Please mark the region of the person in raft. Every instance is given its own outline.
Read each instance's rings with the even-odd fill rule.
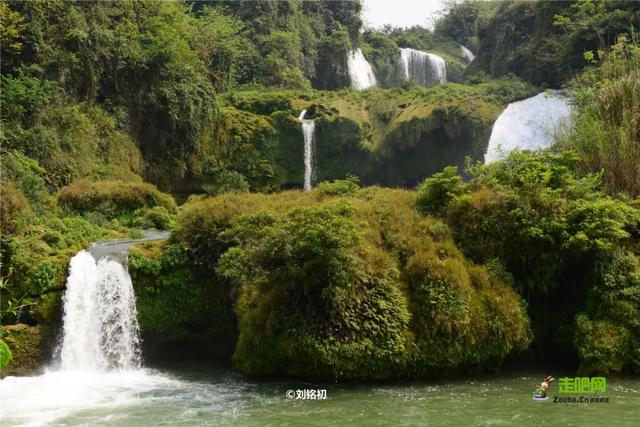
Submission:
[[[546,398],[548,389],[551,382],[555,379],[553,376],[549,375],[549,376],[545,377],[542,383],[538,385],[535,397],[542,398]]]

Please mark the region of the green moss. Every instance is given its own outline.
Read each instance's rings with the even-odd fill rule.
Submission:
[[[81,180],[63,188],[58,194],[57,200],[59,206],[74,213],[83,213],[95,211],[104,213],[108,217],[113,218],[138,209],[160,206],[171,212],[176,212],[176,204],[171,196],[157,190],[152,184],[120,181],[103,181],[93,182]]]
[[[584,370],[624,370],[637,371],[637,322],[633,320],[637,315],[640,305],[636,296],[638,285],[638,262],[632,249],[626,254],[620,247],[636,248],[640,211],[621,200],[612,199],[603,193],[599,176],[582,174],[578,168],[578,160],[573,152],[536,154],[520,152],[509,155],[505,160],[484,166],[478,165],[470,169],[473,178],[468,184],[460,186],[458,177],[448,171],[428,179],[422,184],[419,206],[429,212],[440,211],[452,229],[457,242],[469,257],[480,263],[490,263],[497,259],[512,276],[515,288],[526,298],[538,349],[537,357],[544,358],[552,354],[555,359],[582,360]]]
[[[586,375],[595,372],[604,373],[625,371],[635,373],[640,372],[640,319],[640,257],[630,252],[618,250],[602,258],[596,266],[585,311],[577,315],[574,341],[581,360],[580,370]]]
[[[167,357],[192,353],[198,357],[229,358],[235,341],[235,322],[226,289],[219,281],[212,277],[199,275],[190,260],[189,253],[179,245],[162,242],[147,242],[135,246],[129,249],[129,269],[135,289],[138,319],[145,346],[145,354],[150,358]]]
[[[443,223],[424,218],[413,209],[415,193],[375,188],[339,191],[339,197],[324,184],[312,192],[289,191],[268,196],[256,194],[222,196],[206,199],[194,199],[185,206],[174,234],[174,240],[188,251],[193,270],[201,272],[210,282],[229,285],[239,333],[233,358],[234,366],[243,372],[254,374],[286,374],[304,377],[388,378],[392,377],[437,376],[440,368],[449,367],[454,372],[466,366],[486,367],[526,347],[530,339],[528,322],[518,296],[498,276],[464,259]]]
[[[0,332],[0,337],[8,346],[12,355],[11,361],[2,369],[1,374],[3,377],[9,375],[22,375],[33,374],[42,364],[45,357],[46,347],[45,343],[46,339],[45,329],[41,326],[35,326],[33,327],[22,324],[17,325],[3,326]]]
[[[316,163],[318,181],[341,179],[350,174],[356,175],[366,184],[379,184],[411,187],[427,176],[448,165],[463,167],[467,156],[475,160],[481,159],[486,149],[492,124],[507,103],[531,95],[532,89],[525,84],[513,79],[470,85],[451,84],[432,88],[392,89],[374,89],[365,92],[343,91],[286,92],[286,98],[289,103],[285,110],[278,110],[283,105],[270,100],[281,95],[268,92],[240,92],[233,95],[236,107],[269,114],[277,133],[275,153],[272,163],[274,170],[273,186],[301,186],[303,177],[303,144],[300,123],[295,119],[301,110],[307,110],[307,117],[314,117],[316,124]]]

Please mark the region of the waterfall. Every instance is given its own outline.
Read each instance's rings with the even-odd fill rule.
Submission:
[[[469,49],[466,47],[462,45],[460,45],[460,46],[462,53],[462,58],[467,64],[472,62],[475,58],[475,54]]]
[[[82,370],[103,371],[111,369],[133,369],[141,367],[141,357],[139,333],[132,282],[125,265],[121,262],[109,256],[96,260],[90,252],[82,250],[71,259],[66,291],[63,299],[64,307],[63,332],[62,346],[60,354],[62,371]]]
[[[40,376],[7,376],[0,381],[0,425],[29,426],[110,424],[129,424],[119,419],[121,411],[125,412],[147,396],[153,401],[159,397],[151,392],[173,395],[182,387],[182,383],[141,366],[141,350],[133,286],[127,268],[127,250],[133,244],[144,241],[167,239],[170,233],[146,230],[142,239],[118,240],[94,243],[86,250],[81,250],[71,259],[65,292],[63,296],[64,311],[62,337],[59,350],[59,363],[44,369]],[[142,424],[152,425],[157,424],[144,418]]]
[[[530,98],[509,104],[494,123],[485,158],[485,163],[490,163],[500,159],[506,154],[516,149],[531,150],[542,149],[550,147],[559,133],[566,129],[569,123],[571,111],[569,99],[558,91],[553,91],[549,94],[544,92]]]
[[[398,66],[399,70],[400,78],[406,80],[411,80],[422,86],[432,86],[438,84],[442,84],[446,83],[446,65],[444,59],[437,55],[409,48],[401,48]]]
[[[371,66],[364,56],[361,49],[357,48],[349,53],[347,59],[347,66],[352,88],[356,90],[363,90],[377,85],[376,77]]]
[[[315,123],[313,119],[304,119],[307,110],[303,110],[298,118],[302,123],[302,129],[304,141],[304,164],[305,168],[304,173],[304,189],[308,191],[312,189],[313,183],[315,176],[314,163],[313,158],[315,154],[315,134],[314,136],[315,128]]]

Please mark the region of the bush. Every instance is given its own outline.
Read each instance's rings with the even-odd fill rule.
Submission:
[[[354,196],[358,194],[360,190],[359,181],[358,177],[353,175],[349,175],[346,179],[342,180],[335,180],[331,182],[321,182],[318,186],[318,192],[322,195],[336,196],[340,196],[349,195]]]
[[[605,374],[614,371],[640,372],[640,258],[632,253],[617,249],[601,259],[596,265],[585,311],[577,314],[574,341],[582,362],[580,370],[586,374],[597,372]]]
[[[445,210],[450,201],[463,190],[462,179],[457,173],[457,167],[450,166],[428,178],[419,186],[417,204],[418,208],[423,212],[429,214],[437,213]]]
[[[582,74],[574,84],[573,93],[578,101],[580,108],[574,116],[574,125],[569,136],[559,142],[561,148],[576,150],[580,159],[579,163],[582,170],[593,173],[602,173],[606,190],[611,194],[625,193],[633,198],[640,195],[640,115],[640,47],[622,37],[607,55],[603,54],[603,62],[601,67],[590,70]]]
[[[603,367],[604,356],[588,353],[606,345],[607,331],[600,335],[588,332],[589,327],[598,325],[621,339],[626,334],[613,313],[607,312],[596,318],[581,318],[578,332],[569,326],[558,329],[558,325],[571,325],[576,315],[584,311],[587,289],[603,285],[590,282],[596,267],[594,260],[605,257],[618,248],[635,244],[640,231],[640,210],[604,194],[600,176],[580,173],[578,158],[571,151],[560,154],[516,152],[509,155],[505,160],[484,166],[470,167],[471,181],[462,187],[453,173],[428,179],[420,190],[416,205],[424,212],[430,213],[444,205],[442,213],[461,248],[477,263],[495,263],[496,259],[513,279],[514,287],[526,298],[536,337],[543,354],[553,352],[558,357],[574,357],[576,346],[585,363]],[[581,344],[572,347],[571,340],[579,340]],[[616,356],[615,359],[630,364],[629,360]],[[448,203],[440,201],[445,195]],[[613,302],[602,303],[609,307]],[[448,185],[455,189],[448,192]]]
[[[116,181],[106,181],[92,182],[84,180],[79,180],[70,185],[63,188],[59,191],[57,198],[59,206],[72,212],[81,214],[91,212],[99,212],[110,218],[114,218],[139,209],[161,206],[171,213],[175,213],[177,208],[175,202],[171,196],[160,192],[153,184]]]
[[[151,208],[145,208],[139,209],[133,212],[134,219],[130,224],[134,227],[145,229],[151,229],[153,228],[161,230],[168,230],[174,228],[174,215],[169,212],[164,206],[155,206]]]
[[[208,185],[204,185],[203,188],[207,194],[213,196],[226,193],[244,193],[248,192],[250,187],[244,175],[234,171],[223,171],[217,174],[215,184]]]
[[[0,370],[2,370],[8,365],[12,358],[12,354],[7,344],[2,340],[0,340]]]
[[[516,293],[501,279],[483,267],[468,262],[456,247],[445,223],[420,216],[414,209],[415,194],[407,191],[375,188],[359,189],[351,179],[307,192],[289,191],[266,196],[262,194],[228,194],[213,198],[193,199],[185,205],[172,238],[188,252],[193,268],[214,287],[228,286],[238,323],[238,337],[232,362],[239,371],[254,374],[288,374],[302,377],[331,378],[377,378],[438,376],[442,368],[451,368],[451,372],[469,365],[484,367],[526,347],[530,339],[528,321]],[[327,197],[323,189],[330,188],[333,197]],[[208,305],[206,298],[197,304]]]

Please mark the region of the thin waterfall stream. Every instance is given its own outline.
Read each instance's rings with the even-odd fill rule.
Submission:
[[[315,152],[315,123],[313,119],[305,119],[305,117],[307,110],[303,110],[298,118],[302,123],[302,129],[304,144],[304,190],[308,191],[313,188],[315,177],[315,164],[314,160]]]

